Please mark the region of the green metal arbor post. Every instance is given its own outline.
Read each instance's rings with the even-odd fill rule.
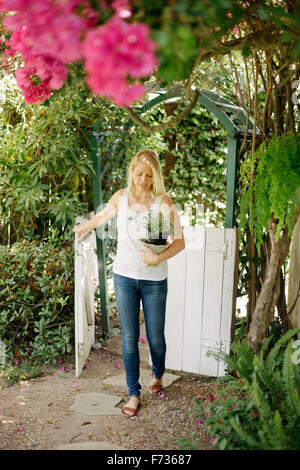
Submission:
[[[204,107],[214,114],[227,131],[227,156],[226,179],[226,214],[224,228],[232,228],[236,226],[236,199],[237,177],[237,157],[241,143],[244,136],[247,119],[247,115],[243,109],[235,105],[225,98],[209,90],[199,90],[198,104]],[[97,124],[96,122],[90,135],[91,155],[94,173],[93,176],[93,194],[94,212],[96,213],[103,202],[102,184],[103,178],[106,174],[105,170],[100,171],[100,165],[102,157],[101,147],[105,145],[105,141],[110,132],[97,132]],[[111,334],[108,311],[110,307],[116,304],[108,305],[107,298],[106,262],[105,257],[105,240],[97,236],[97,251],[99,278],[99,285],[101,308],[101,319],[103,333]],[[160,90],[150,91],[156,96],[143,106],[134,109],[141,115],[157,104],[173,98],[179,98],[185,95],[185,90],[181,87],[177,87],[167,93],[165,90]],[[252,121],[248,118],[247,131],[247,138],[251,137],[254,129]],[[130,118],[124,127],[123,133],[126,132],[132,123]],[[260,132],[258,128],[255,133],[259,136]],[[107,170],[107,164],[103,168]]]
[[[105,245],[104,240],[97,236],[96,237],[97,256],[99,279],[99,290],[101,310],[101,323],[103,332],[109,334],[110,330],[109,317],[107,309],[107,283],[106,274]],[[98,158],[98,154],[101,142],[103,140],[104,136],[103,137],[92,132],[90,136],[91,155],[94,173],[92,177],[93,197],[94,213],[96,214],[99,208],[103,204],[100,182],[101,178],[100,167],[100,159]]]

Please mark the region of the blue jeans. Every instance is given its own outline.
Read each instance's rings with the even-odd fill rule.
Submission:
[[[152,367],[153,373],[156,378],[161,378],[165,371],[165,365],[166,345],[164,332],[165,324],[165,316],[167,292],[168,290],[167,278],[161,281],[145,280],[140,280],[113,273],[114,286],[118,313],[120,319],[122,343],[122,353],[126,376],[126,380],[129,392],[129,396],[139,396],[141,387],[139,383],[140,367],[140,361],[138,344],[140,335],[139,315],[140,309],[140,298],[142,302],[146,329],[146,334],[149,345],[152,362]]]

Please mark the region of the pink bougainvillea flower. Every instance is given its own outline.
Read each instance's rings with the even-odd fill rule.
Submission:
[[[66,367],[64,366],[63,365],[60,369],[63,371],[66,371]]]
[[[60,363],[58,364],[63,364],[65,362],[62,360],[57,361]]]
[[[16,366],[20,364],[20,360],[18,359],[16,359],[12,362],[14,362],[14,366],[15,364]]]
[[[89,0],[0,0],[0,11],[14,13],[5,17],[4,26],[13,32],[11,38],[6,45],[10,47],[2,56],[2,62],[4,66],[8,65],[7,58],[13,56],[17,51],[21,56],[24,62],[24,70],[18,74],[19,86],[22,90],[26,102],[36,104],[41,101],[45,101],[50,95],[50,89],[59,89],[67,78],[68,72],[67,65],[71,63],[82,59],[82,39],[90,28],[96,26],[99,15],[91,6]],[[28,81],[25,70],[33,69],[42,82],[34,89]],[[22,80],[24,85],[19,85]]]
[[[81,37],[84,33],[90,21],[90,12],[87,18],[76,13],[78,8],[82,4],[87,3],[81,0],[70,0],[66,1],[56,0],[4,0],[1,5],[1,11],[14,11],[16,13],[5,18],[4,24],[9,30],[16,31],[25,24],[28,28],[26,39],[27,46],[31,47],[33,55],[48,55],[64,63],[69,63],[81,59]]]
[[[128,0],[113,0],[112,4],[111,5],[112,7],[115,11],[118,17],[119,16],[121,18],[127,18],[131,16],[132,16],[131,8],[129,4]]]
[[[138,411],[136,414],[137,417],[141,417],[141,415]]]
[[[197,419],[197,421],[196,421],[198,425],[201,424],[205,423],[204,422],[202,419]]]
[[[127,82],[127,78],[135,79],[149,76],[154,70],[158,63],[154,53],[156,45],[153,41],[149,39],[149,29],[147,25],[143,24],[129,24],[117,17],[113,17],[103,25],[97,27],[88,32],[84,41],[83,48],[84,62],[87,73],[87,84],[95,94],[100,94],[112,99],[117,106],[128,106],[139,99],[145,94],[146,90],[145,86],[140,83],[135,83],[131,85]]]
[[[34,84],[33,79],[35,78],[38,80],[37,74],[35,69],[31,68],[25,68],[19,69],[15,72],[17,85],[21,88],[26,101],[28,103],[38,104],[40,101],[44,101],[51,96],[51,88],[45,83],[41,82],[37,85]]]
[[[77,388],[78,386],[79,385],[75,384],[71,386],[74,388]]]
[[[121,366],[118,362],[116,365],[116,368],[120,368]]]
[[[200,395],[197,395],[198,400],[199,399],[203,399],[204,397],[203,396],[199,394]]]
[[[213,444],[215,440],[215,438],[211,438],[209,441],[210,444]]]
[[[17,430],[19,432],[24,432],[25,430],[25,428],[23,427],[18,427]]]
[[[166,398],[165,393],[161,391],[159,392],[158,393],[159,397],[162,399]]]
[[[238,36],[239,34],[239,30],[237,28],[233,28],[230,32],[230,34],[233,34]]]
[[[144,344],[146,344],[146,338],[144,336],[140,336],[140,341]]]
[[[83,60],[87,75],[87,83],[93,93],[108,97],[118,106],[129,106],[142,97],[146,92],[145,85],[136,81],[152,74],[158,63],[155,53],[156,45],[149,37],[150,30],[147,25],[139,23],[129,24],[123,20],[131,16],[131,8],[128,0],[111,0],[110,5],[116,14],[102,26],[97,26],[99,15],[98,11],[94,10],[88,0],[0,0],[0,11],[13,13],[6,16],[4,23],[6,28],[13,32],[7,49],[2,56],[2,65],[9,70],[11,57],[17,52],[24,60],[24,68],[18,72],[17,82],[27,102],[36,104],[49,98],[52,90],[61,88],[68,75],[68,65],[73,62]],[[103,1],[98,1],[101,8],[108,9],[108,4]],[[40,81],[32,80],[32,70]]]
[[[211,401],[215,401],[216,399],[214,395],[213,394],[209,395],[210,402]]]

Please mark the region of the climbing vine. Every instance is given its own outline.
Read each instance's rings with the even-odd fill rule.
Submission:
[[[296,206],[300,207],[300,195],[296,193],[300,186],[300,135],[284,135],[277,138],[268,139],[263,142],[252,157],[246,158],[241,167],[241,183],[243,188],[240,201],[240,220],[239,229],[242,235],[244,233],[246,224],[248,221],[253,233],[255,242],[259,256],[264,234],[268,229],[268,222],[272,213],[278,221],[276,228],[276,239],[279,239],[282,230],[287,224],[288,228],[288,234],[290,237],[295,223],[296,211]],[[255,177],[251,183],[250,175],[255,169],[256,173]],[[252,193],[254,193],[254,200],[253,204],[251,203],[252,197]]]

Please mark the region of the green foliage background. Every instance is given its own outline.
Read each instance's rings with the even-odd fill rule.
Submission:
[[[167,167],[164,175],[166,186],[177,204],[183,208],[186,203],[195,208],[197,204],[203,204],[203,209],[206,213],[206,224],[211,224],[215,226],[224,226],[226,198],[226,152],[227,146],[226,131],[219,123],[216,117],[213,116],[205,109],[197,105],[179,124],[175,129],[169,129],[162,134],[164,140],[168,146],[168,151],[173,155],[173,165]],[[195,210],[190,221],[193,225],[197,222]],[[182,104],[177,110],[175,114],[183,110]],[[164,151],[163,156],[166,163],[167,155]]]
[[[57,357],[71,352],[74,339],[74,276],[73,245],[66,234],[62,234],[56,229],[52,229],[42,242],[35,240],[22,239],[18,242],[14,242],[10,247],[0,245],[0,339],[5,345],[6,363],[18,364],[24,360],[30,361],[33,365],[55,362]]]
[[[278,239],[283,228],[287,223],[289,236],[291,236],[295,221],[296,211],[296,207],[300,207],[300,135],[284,135],[277,138],[265,139],[252,157],[248,155],[241,168],[241,174],[242,192],[240,202],[240,218],[239,229],[243,237],[246,224],[248,220],[252,231],[259,255],[260,255],[260,249],[264,234],[268,232],[268,222],[272,213],[274,214],[274,218],[279,220],[276,230],[276,238]],[[254,177],[251,185],[251,174],[254,173],[255,164],[257,164]],[[254,201],[252,204],[252,193],[254,193]]]
[[[0,298],[3,329],[0,336],[6,343],[10,360],[26,358],[26,347],[28,343],[34,352],[28,359],[40,362],[54,360],[59,355],[69,352],[73,339],[74,327],[72,315],[74,311],[73,286],[68,284],[68,292],[64,290],[62,278],[72,282],[74,258],[72,229],[77,215],[81,216],[93,210],[92,167],[88,134],[94,124],[100,132],[109,133],[100,149],[101,169],[108,165],[109,177],[102,179],[103,203],[107,202],[112,193],[125,185],[127,166],[132,156],[143,147],[157,151],[160,156],[167,189],[175,203],[184,208],[184,203],[195,204],[200,194],[206,206],[213,210],[212,200],[225,200],[224,132],[213,118],[204,110],[196,108],[175,131],[171,130],[160,134],[146,135],[140,127],[132,125],[127,132],[123,132],[128,117],[123,110],[117,108],[105,100],[92,96],[84,85],[79,67],[73,66],[69,79],[62,90],[55,92],[49,101],[37,106],[25,104],[19,90],[9,75],[0,82],[0,90],[3,98],[0,108],[0,189],[1,193],[0,210],[0,239],[2,262],[0,269],[2,279],[9,279],[9,273],[14,272],[10,280],[3,283]],[[64,266],[59,277],[52,269],[50,278],[44,278],[42,265],[48,266],[56,259],[49,247],[56,243],[59,254],[63,248]],[[157,122],[166,118],[164,107],[157,107],[147,114],[148,122]],[[107,259],[107,272],[109,277],[116,245],[115,240],[109,240],[106,247]],[[36,287],[28,260],[34,256],[41,261],[33,268],[39,287],[39,294],[32,286]],[[167,155],[171,148],[175,162],[172,168],[168,167]],[[222,212],[211,214],[211,222],[221,222]],[[11,225],[10,247],[6,247],[9,221]],[[59,331],[55,320],[59,310],[59,323],[67,330]],[[19,244],[23,238],[23,256],[19,256]],[[60,288],[59,292],[54,289],[53,281]],[[219,172],[220,158],[224,173]],[[49,242],[53,237],[55,231],[56,242]]]
[[[221,386],[216,389],[215,398],[208,411],[204,411],[204,406],[200,399],[195,399],[196,405],[190,412],[195,413],[204,420],[204,428],[214,439],[212,447],[222,450],[300,450],[299,434],[300,430],[300,355],[299,340],[294,339],[300,328],[290,330],[270,347],[274,337],[269,336],[265,341],[259,354],[255,354],[245,337],[236,337],[231,346],[232,354],[218,353],[212,353],[213,356],[225,360],[227,375],[215,380]],[[186,448],[190,444],[187,439],[178,442]]]

